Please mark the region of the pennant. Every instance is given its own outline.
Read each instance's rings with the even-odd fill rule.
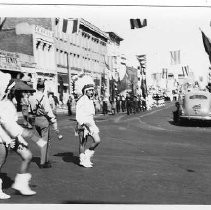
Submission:
[[[67,19],[63,19],[63,23],[62,32],[66,33],[67,31],[68,20]]]
[[[130,23],[131,29],[139,28],[143,28],[143,27],[147,26],[147,19],[143,19],[141,22],[141,20],[137,18],[138,19],[130,19]]]
[[[211,64],[211,43],[209,39],[204,33],[205,32],[201,31],[202,35],[202,38],[205,50],[209,57],[209,60]]]
[[[171,59],[171,65],[175,65],[180,64],[180,50],[176,50],[178,51],[170,51]]]

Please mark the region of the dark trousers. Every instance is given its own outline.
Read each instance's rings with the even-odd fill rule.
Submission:
[[[104,100],[103,103],[103,114],[107,114],[108,110],[107,109],[107,104]]]
[[[118,114],[120,111],[120,102],[117,102],[116,106],[116,110]]]
[[[71,105],[67,105],[68,107],[68,115],[72,115]]]

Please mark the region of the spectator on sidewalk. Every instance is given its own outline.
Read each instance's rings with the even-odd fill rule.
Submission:
[[[122,112],[125,112],[126,106],[125,96],[123,94],[121,97],[121,106]]]
[[[72,104],[73,100],[71,96],[70,95],[67,101],[68,113],[69,117],[70,116],[72,115]]]
[[[57,109],[54,98],[54,93],[53,92],[49,92],[48,95],[49,103],[53,112],[53,113],[56,117],[57,113],[56,109]]]
[[[103,113],[104,115],[108,113],[108,100],[106,96],[104,96],[103,99]]]
[[[116,100],[116,110],[118,114],[120,111],[120,97],[121,96],[117,95]]]

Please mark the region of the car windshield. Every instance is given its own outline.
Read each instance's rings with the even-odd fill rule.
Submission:
[[[206,99],[208,98],[204,95],[193,95],[188,98],[192,99]]]

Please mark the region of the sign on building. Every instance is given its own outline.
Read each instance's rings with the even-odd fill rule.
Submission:
[[[17,53],[8,52],[6,51],[0,50],[0,69],[2,70],[19,71],[21,70],[21,64],[19,56]]]

